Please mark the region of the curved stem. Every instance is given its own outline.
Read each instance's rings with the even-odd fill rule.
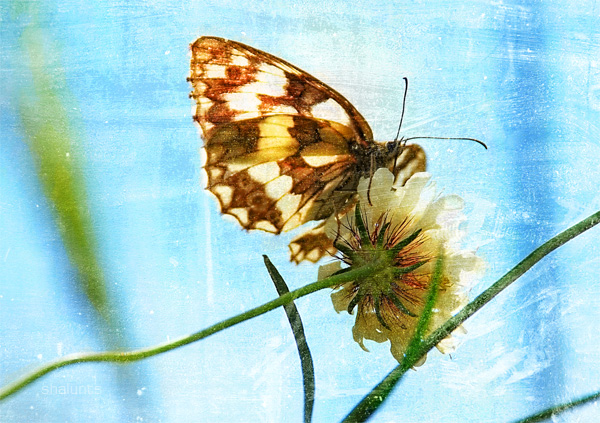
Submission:
[[[89,362],[104,362],[127,363],[134,362],[179,348],[207,337],[237,324],[266,313],[299,298],[322,289],[345,283],[356,279],[365,277],[379,270],[376,265],[368,265],[361,268],[326,278],[302,287],[283,295],[276,299],[195,333],[170,342],[163,343],[155,346],[128,351],[113,351],[93,353],[81,353],[71,354],[43,365],[0,389],[0,401],[16,393],[38,379],[55,370],[70,365]]]

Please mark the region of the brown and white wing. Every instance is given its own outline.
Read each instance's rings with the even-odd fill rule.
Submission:
[[[403,186],[406,182],[414,173],[426,171],[426,156],[422,147],[417,144],[409,144],[404,146],[400,155],[396,158],[393,172],[395,176],[395,183],[401,186]]]
[[[339,93],[316,78],[289,63],[270,54],[240,43],[215,37],[201,37],[191,44],[192,59],[190,81],[194,89],[190,95],[196,101],[195,119],[200,125],[206,138],[210,138],[214,130],[227,123],[275,115],[299,116],[332,121],[350,128],[353,134],[352,142],[360,143],[364,148],[373,141],[372,131],[362,115]]]
[[[195,101],[194,119],[199,123],[205,140],[207,189],[217,197],[222,212],[235,217],[242,227],[248,230],[258,229],[277,234],[294,228],[311,220],[321,220],[344,212],[353,204],[359,176],[364,173],[364,164],[368,162],[374,143],[371,129],[360,113],[338,92],[290,63],[244,44],[215,37],[200,37],[191,46],[192,53],[190,81],[193,89],[190,95]],[[290,245],[294,261],[308,260],[315,261],[332,250],[332,245],[326,244],[322,228],[316,228],[297,238]],[[405,179],[424,163],[424,156],[402,154],[397,167],[399,179]],[[405,153],[420,153],[415,149],[408,149]]]

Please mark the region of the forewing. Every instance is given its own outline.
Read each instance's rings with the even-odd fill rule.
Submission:
[[[353,133],[352,141],[360,144],[365,147],[372,142],[372,132],[364,118],[341,94],[312,76],[291,64],[274,56],[240,43],[215,37],[200,37],[191,46],[192,56],[190,81],[193,87],[191,97],[195,99],[196,107],[194,118],[200,125],[206,138],[210,138],[213,132],[224,124],[273,115],[285,115],[328,120],[348,127]]]

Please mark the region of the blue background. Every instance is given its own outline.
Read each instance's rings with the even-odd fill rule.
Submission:
[[[193,332],[274,298],[276,293],[261,260],[267,253],[293,289],[316,279],[317,265],[289,265],[287,244],[296,233],[276,237],[261,233],[246,233],[220,216],[216,202],[201,187],[200,139],[188,99],[189,43],[203,34],[238,40],[283,58],[318,77],[346,96],[366,116],[378,141],[393,139],[400,116],[405,75],[410,81],[403,135],[475,137],[488,143],[488,152],[468,141],[423,141],[431,172],[444,193],[456,193],[466,200],[470,236],[464,244],[488,260],[488,272],[472,293],[478,294],[546,239],[600,209],[600,127],[600,5],[595,1],[422,2],[308,1],[88,2],[70,0],[38,3],[43,35],[58,46],[67,84],[76,101],[72,113],[80,131],[90,209],[112,295],[120,304],[135,347],[149,346]],[[461,421],[504,422],[600,389],[599,339],[600,301],[598,232],[595,228],[548,257],[466,323],[468,339],[451,358],[432,351],[425,366],[410,372],[375,418],[379,422]],[[302,421],[302,379],[296,347],[283,310],[277,310],[202,341],[130,366],[137,382],[124,387],[115,376],[124,368],[106,364],[84,364],[54,372],[0,405],[1,422],[119,421],[170,422],[195,421]],[[18,39],[31,20],[13,15],[11,4],[0,5],[2,15],[0,57],[0,380],[3,385],[26,370],[66,353],[103,349],[87,300],[73,288],[74,271],[69,262],[22,133],[15,99],[29,82]],[[385,345],[371,344],[367,354],[351,339],[352,316],[335,313],[326,290],[297,301],[315,363],[316,387],[314,422],[339,421],[396,363]],[[556,421],[591,421],[600,411],[595,403],[560,417]],[[94,386],[93,393],[78,395],[53,393],[52,386]]]

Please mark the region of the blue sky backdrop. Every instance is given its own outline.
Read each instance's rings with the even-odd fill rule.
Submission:
[[[37,2],[38,17],[18,12],[18,2],[0,5],[2,15],[0,59],[0,380],[3,385],[27,369],[68,353],[100,350],[104,347],[88,302],[72,282],[76,278],[37,176],[19,117],[19,98],[33,89],[21,37],[26,26],[36,23],[50,63],[64,72],[69,116],[75,121],[92,221],[112,298],[119,303],[133,347],[149,346],[191,333],[276,297],[261,256],[267,253],[293,290],[316,279],[318,266],[289,264],[287,244],[297,232],[276,237],[265,233],[244,233],[235,223],[222,219],[215,200],[201,187],[200,136],[190,114],[189,44],[203,34],[238,40],[282,58],[313,74],[346,96],[368,120],[378,141],[393,140],[400,117],[405,76],[410,81],[403,132],[405,136],[475,137],[487,143],[489,151],[469,142],[424,140],[429,170],[444,194],[458,194],[466,200],[469,236],[464,243],[488,261],[487,273],[471,293],[478,294],[549,237],[600,209],[600,4],[596,1],[473,2],[469,1],[300,1],[94,2],[67,0]],[[600,321],[598,230],[592,230],[549,256],[468,322],[466,342],[450,357],[432,351],[425,365],[410,373],[372,421],[502,422],[600,389],[600,361],[596,322]],[[189,346],[130,366],[137,382],[124,387],[116,376],[123,368],[106,364],[84,364],[54,372],[0,405],[2,422],[38,421],[167,422],[198,421],[302,421],[302,382],[297,349],[283,310],[279,309]],[[327,290],[297,301],[315,363],[316,391],[314,422],[338,421],[396,365],[387,344],[371,344],[367,354],[351,339],[352,316],[335,314]],[[595,403],[557,421],[588,420],[599,413]],[[93,393],[60,395],[58,387],[93,386]]]

